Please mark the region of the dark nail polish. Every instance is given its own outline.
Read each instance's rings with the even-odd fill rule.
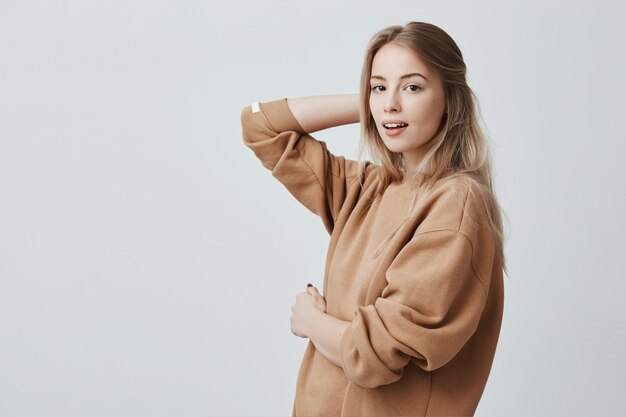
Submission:
[[[312,285],[313,284],[309,283],[308,282],[307,287],[312,287]]]

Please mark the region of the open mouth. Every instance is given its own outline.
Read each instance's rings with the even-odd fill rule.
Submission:
[[[394,129],[403,128],[408,126],[408,124],[404,123],[388,123],[382,125],[387,129]]]

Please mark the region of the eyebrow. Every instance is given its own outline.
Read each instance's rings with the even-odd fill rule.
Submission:
[[[400,77],[401,81],[403,79],[410,78],[415,76],[419,76],[423,78],[427,81],[429,80],[423,75],[419,73],[408,73],[410,74],[406,74]],[[372,74],[371,79],[379,79],[385,81],[387,80],[383,77],[379,75],[373,75]]]

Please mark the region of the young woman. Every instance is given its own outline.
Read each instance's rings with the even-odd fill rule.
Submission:
[[[412,22],[380,30],[372,39],[365,54],[360,93],[283,99],[249,105],[242,110],[243,140],[266,168],[305,206],[321,218],[330,238],[322,295],[312,286],[297,294],[291,317],[291,330],[295,335],[310,339],[298,375],[293,416],[473,416],[483,391],[494,359],[503,311],[503,275],[504,263],[501,212],[493,190],[489,148],[479,124],[477,101],[466,81],[466,69],[460,49],[445,31],[429,23]],[[309,135],[318,130],[360,121],[363,133],[358,162],[330,153],[325,143]],[[361,160],[363,150],[368,149],[373,161]]]

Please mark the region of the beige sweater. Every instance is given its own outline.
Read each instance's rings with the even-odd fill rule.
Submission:
[[[245,107],[241,115],[244,142],[277,180],[281,182],[298,201],[320,217],[330,236],[323,288],[328,314],[351,323],[340,340],[342,368],[327,360],[309,340],[299,372],[293,409],[293,416],[469,416],[474,414],[489,375],[500,330],[503,310],[503,269],[494,234],[479,224],[487,220],[484,203],[477,188],[460,179],[444,180],[378,257],[372,257],[376,247],[409,208],[414,181],[407,180],[390,185],[382,196],[368,206],[364,200],[374,192],[380,167],[368,162],[363,188],[359,187],[357,162],[329,153],[325,143],[304,132],[288,107],[286,98]]]

